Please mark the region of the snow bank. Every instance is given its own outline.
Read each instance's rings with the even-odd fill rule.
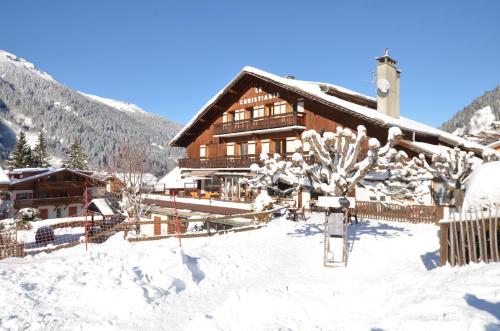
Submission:
[[[477,210],[483,207],[500,206],[500,161],[496,161],[492,162],[488,162],[481,165],[475,169],[467,183],[466,188],[463,206],[463,209],[467,211],[473,210]]]
[[[13,258],[0,261],[0,286],[3,290],[0,299],[0,329],[134,330],[138,329],[173,330],[330,330],[334,329],[367,330],[373,329],[398,330],[494,330],[498,324],[498,314],[500,264],[479,264],[461,268],[436,268],[438,244],[437,227],[433,225],[392,223],[377,221],[364,221],[349,228],[349,236],[351,244],[348,268],[326,268],[322,267],[323,237],[321,219],[313,223],[274,222],[260,230],[214,237],[183,240],[184,255],[179,251],[177,239],[135,243],[124,241],[119,233],[100,245],[90,244],[88,253],[82,245],[48,254],[44,253],[23,259]]]

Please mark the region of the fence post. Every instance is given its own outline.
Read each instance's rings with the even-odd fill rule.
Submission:
[[[441,223],[440,226],[440,265],[443,266],[448,262],[448,234],[449,224],[445,223]]]

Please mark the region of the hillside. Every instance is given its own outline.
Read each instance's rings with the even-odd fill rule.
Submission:
[[[449,120],[442,124],[441,129],[453,133],[463,136],[466,135],[474,135],[481,131],[490,129],[492,122],[500,120],[500,86],[497,86],[496,88],[475,99],[471,104],[467,106],[462,110],[458,112]]]
[[[6,159],[15,143],[18,132],[22,129],[27,134],[30,144],[35,144],[37,134],[42,131],[46,134],[49,152],[55,161],[63,157],[65,149],[75,136],[79,139],[89,158],[89,165],[95,169],[104,169],[108,164],[109,158],[124,141],[128,140],[133,143],[143,146],[147,151],[149,164],[152,170],[158,173],[165,173],[174,166],[176,159],[184,153],[181,149],[168,147],[167,143],[180,129],[180,125],[157,115],[149,114],[136,105],[83,93],[62,85],[47,73],[41,71],[27,61],[7,52],[0,51],[0,161]]]

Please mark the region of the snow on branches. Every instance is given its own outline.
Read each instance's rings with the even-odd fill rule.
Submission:
[[[388,130],[387,142],[383,147],[376,138],[367,138],[366,128],[360,124],[355,133],[348,128],[338,127],[336,132],[325,132],[321,135],[314,130],[305,131],[302,135],[302,141],[310,146],[309,152],[294,153],[290,160],[282,160],[281,155],[275,154],[271,157],[266,153],[261,154],[260,159],[262,166],[253,163],[250,170],[257,175],[248,182],[251,188],[264,187],[280,195],[286,195],[300,188],[308,189],[324,195],[337,196],[345,196],[358,184],[370,190],[400,199],[414,199],[419,202],[423,202],[423,196],[430,192],[431,180],[437,179],[445,183],[450,190],[463,191],[466,183],[475,167],[482,162],[471,152],[462,151],[458,148],[451,148],[439,154],[433,155],[429,164],[423,154],[412,159],[403,151],[395,149],[395,145],[403,136],[400,128],[392,127]],[[497,154],[483,154],[484,162],[494,161],[498,159]],[[284,190],[278,189],[278,183],[286,184],[291,187]],[[367,148],[366,156],[361,151]]]
[[[281,160],[280,155],[276,154],[271,158],[265,153],[261,154],[262,167],[256,164],[251,165],[251,169],[257,176],[248,182],[251,187],[269,187],[279,192],[281,191],[276,187],[278,182],[287,184],[295,188],[304,187],[326,195],[337,196],[346,196],[366,175],[370,171],[378,166],[389,167],[396,157],[398,152],[394,149],[395,144],[402,136],[401,130],[396,127],[389,128],[387,142],[383,147],[376,138],[367,139],[366,128],[360,124],[355,132],[347,128],[337,127],[336,132],[326,132],[321,135],[314,130],[304,131],[301,140],[310,146],[310,151],[306,157],[297,152],[293,154],[290,161]],[[368,151],[363,159],[358,162],[362,150],[367,140]],[[312,162],[306,163],[307,158]]]

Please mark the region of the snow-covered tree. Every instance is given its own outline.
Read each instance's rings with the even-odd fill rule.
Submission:
[[[9,159],[7,163],[8,168],[12,169],[17,168],[24,168],[32,166],[32,152],[30,147],[27,142],[25,134],[21,130],[16,144],[10,155]]]
[[[42,131],[39,134],[37,143],[34,148],[32,152],[32,157],[33,165],[31,166],[45,168],[50,166],[49,161],[49,156],[46,150],[46,143],[45,138]]]
[[[66,153],[65,159],[64,160],[62,166],[66,168],[77,169],[83,170],[87,169],[87,157],[80,144],[76,138],[74,138]]]
[[[143,146],[136,144],[132,144],[127,141],[122,144],[114,155],[110,159],[110,166],[108,170],[108,176],[113,177],[114,180],[118,180],[123,185],[119,185],[120,190],[119,194],[122,201],[121,205],[123,209],[128,215],[128,217],[138,222],[141,216],[151,207],[144,202],[148,195],[152,191],[152,187],[156,182],[156,177],[149,173],[152,170],[148,162],[147,150]],[[139,231],[138,227],[136,230]]]
[[[376,138],[367,139],[366,127],[359,125],[356,134],[347,128],[338,127],[335,133],[326,131],[322,136],[314,130],[304,131],[301,139],[311,147],[308,157],[313,161],[307,164],[303,155],[297,152],[292,155],[292,161],[282,161],[280,156],[276,154],[271,158],[266,154],[261,155],[262,168],[258,164],[251,165],[251,170],[257,174],[255,178],[249,181],[250,187],[264,185],[270,187],[276,187],[278,182],[282,182],[297,188],[303,187],[325,195],[338,196],[346,196],[365,176],[371,170],[378,166],[388,166],[393,163],[398,154],[394,147],[396,143],[402,136],[401,130],[396,127],[389,128],[387,142],[383,147]],[[361,153],[367,142],[368,150],[365,157],[360,161]]]

